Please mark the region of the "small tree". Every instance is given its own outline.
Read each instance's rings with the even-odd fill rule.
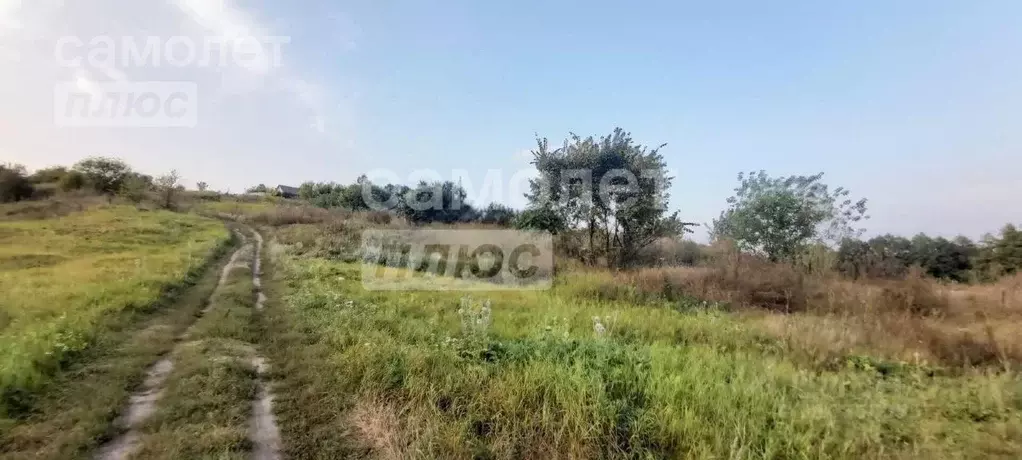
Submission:
[[[547,138],[537,138],[537,149],[532,152],[538,176],[530,182],[530,192],[526,195],[532,208],[555,212],[569,229],[577,229],[583,232],[588,242],[585,260],[592,265],[597,263],[600,251],[605,254],[609,263],[622,267],[634,264],[640,250],[662,237],[676,236],[684,230],[675,212],[668,214],[669,189],[673,179],[669,174],[659,148],[650,149],[634,141],[629,133],[617,127],[612,133],[598,138],[591,136],[584,138],[572,133],[561,148],[551,150]],[[597,247],[599,238],[603,240],[602,248]]]
[[[258,184],[258,185],[251,187],[245,191],[247,192],[245,193],[266,193],[269,191],[268,187],[264,184]]]
[[[130,167],[123,161],[118,159],[105,157],[90,157],[75,164],[73,170],[83,174],[87,184],[99,192],[112,195],[117,193],[121,190],[124,180],[128,178],[132,171]]]
[[[1022,231],[1012,224],[1008,224],[1002,228],[1000,236],[986,235],[977,251],[975,259],[976,263],[976,268],[980,271],[980,275],[985,278],[993,278],[1022,271]]]
[[[24,166],[11,164],[0,164],[0,202],[7,202],[18,201],[29,198],[33,195],[34,189],[30,181],[28,180]]]
[[[119,195],[136,204],[140,203],[145,199],[147,191],[152,187],[152,180],[149,176],[145,176],[138,174],[131,174],[123,181]]]
[[[823,173],[809,176],[769,177],[764,170],[748,174],[740,173],[738,177],[739,183],[734,195],[727,200],[729,206],[713,223],[711,234],[716,238],[733,239],[741,249],[762,253],[772,260],[791,260],[813,242],[828,242],[834,244],[845,238],[855,237],[862,233],[856,226],[861,220],[866,219],[866,199],[853,202],[847,198],[849,191],[842,188],[832,190],[821,181]]]
[[[201,181],[196,183],[196,186],[199,192],[204,192],[208,190],[208,185],[205,181]]]
[[[165,209],[174,209],[177,195],[180,190],[179,185],[180,176],[176,170],[172,170],[168,174],[158,177],[155,182],[156,189],[159,194],[160,200],[160,205]]]

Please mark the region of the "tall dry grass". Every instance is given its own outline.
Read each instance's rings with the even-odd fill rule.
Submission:
[[[976,285],[948,284],[926,277],[916,270],[901,280],[871,279],[852,281],[826,270],[803,266],[773,263],[736,252],[724,250],[716,252],[705,265],[650,268],[614,273],[596,271],[582,294],[598,298],[638,301],[682,301],[696,299],[720,302],[749,319],[767,334],[783,339],[792,353],[819,363],[839,363],[851,355],[871,355],[905,362],[958,367],[988,366],[1010,368],[1022,365],[1022,274],[991,284]]]

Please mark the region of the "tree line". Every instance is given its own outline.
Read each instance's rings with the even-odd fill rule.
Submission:
[[[403,216],[410,222],[418,224],[433,223],[453,224],[475,222],[505,226],[512,226],[519,213],[512,208],[498,203],[492,203],[482,208],[477,208],[467,201],[467,191],[460,185],[451,181],[421,182],[413,187],[400,184],[375,184],[364,175],[351,184],[305,182],[299,188],[299,198],[313,205],[325,208],[342,208],[355,211],[387,211]]]
[[[179,193],[183,190],[178,173],[174,171],[155,177],[135,171],[125,161],[114,158],[97,156],[84,159],[70,167],[58,166],[40,169],[29,175],[22,165],[0,165],[0,202],[12,202],[35,198],[45,198],[59,191],[67,192],[84,191],[113,197],[118,196],[134,203],[139,203],[147,199],[151,199],[163,208],[173,208]]]
[[[669,191],[672,181],[659,147],[653,149],[634,141],[629,133],[619,128],[606,135],[582,137],[572,133],[556,148],[545,138],[537,138],[531,162],[539,174],[531,181],[527,207],[520,211],[495,203],[480,208],[468,202],[466,190],[453,181],[420,182],[414,185],[372,183],[365,175],[352,184],[306,182],[299,189],[299,198],[315,206],[363,211],[380,210],[401,215],[414,224],[443,223],[478,223],[545,231],[571,238],[561,238],[574,256],[588,264],[625,268],[639,263],[641,253],[659,239],[680,240],[694,223],[681,221],[677,212],[669,212]],[[732,241],[740,250],[779,263],[800,263],[808,254],[822,251],[832,256],[832,268],[852,278],[895,278],[905,276],[914,266],[933,277],[958,281],[985,280],[1022,271],[1022,230],[1007,224],[998,235],[987,235],[977,243],[963,236],[951,239],[920,234],[910,238],[886,234],[862,240],[863,225],[868,219],[866,198],[853,199],[848,189],[826,185],[823,173],[774,177],[761,170],[738,174],[738,183],[723,212],[708,226],[712,241]],[[86,190],[139,202],[148,197],[171,209],[177,193],[183,189],[175,172],[155,178],[135,171],[118,158],[90,157],[68,167],[43,168],[29,175],[21,165],[0,165],[0,201],[7,202],[43,196],[56,190]],[[262,183],[249,191],[270,192]],[[200,181],[197,186],[202,192],[209,186]]]
[[[823,182],[823,175],[771,177],[764,170],[750,173],[740,173],[734,195],[728,199],[728,206],[710,226],[712,238],[734,241],[744,251],[757,254],[776,262],[798,263],[815,249],[833,252],[835,269],[852,278],[897,278],[905,276],[915,266],[931,277],[962,282],[993,279],[1022,270],[1022,232],[1009,223],[1001,231],[1000,236],[987,235],[978,243],[962,236],[951,239],[920,234],[910,238],[888,234],[861,240],[862,224],[867,219],[867,199],[849,199],[850,191],[840,187],[832,189]]]
[[[530,182],[529,206],[521,212],[500,204],[492,204],[479,210],[467,202],[467,194],[460,185],[450,181],[421,182],[411,187],[398,184],[374,184],[363,175],[354,184],[306,183],[299,188],[299,198],[321,207],[338,207],[353,210],[387,210],[404,216],[412,223],[453,223],[476,222],[547,231],[555,234],[572,231],[586,234],[586,246],[578,255],[586,262],[595,265],[602,259],[609,265],[622,267],[634,264],[640,251],[658,238],[681,235],[685,227],[676,214],[667,212],[671,179],[659,149],[650,149],[635,142],[628,133],[619,128],[601,138],[572,135],[558,148],[552,148],[546,138],[538,138],[532,161],[540,176]]]
[[[920,234],[910,238],[888,234],[874,237],[867,240],[848,239],[843,241],[838,249],[837,268],[843,273],[851,277],[897,278],[906,275],[912,267],[918,267],[932,277],[964,282],[975,280],[990,280],[1022,270],[1022,233],[1012,223],[1003,227],[999,236],[988,234],[978,243],[962,236],[951,239]]]

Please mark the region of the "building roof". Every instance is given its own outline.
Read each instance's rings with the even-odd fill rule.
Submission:
[[[293,187],[284,185],[278,185],[277,188],[278,191],[283,194],[290,194],[297,195],[299,194],[299,190],[297,187]]]

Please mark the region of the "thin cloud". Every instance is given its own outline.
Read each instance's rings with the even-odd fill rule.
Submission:
[[[177,0],[174,4],[192,20],[218,37],[222,38],[227,46],[237,46],[251,42],[266,44],[271,37],[273,43],[279,43],[282,37],[274,36],[269,29],[251,15],[239,8],[231,5],[227,1]],[[253,59],[242,64],[243,69],[257,76],[273,76],[280,82],[280,86],[287,92],[306,110],[310,112],[310,126],[319,133],[325,133],[327,120],[323,102],[326,98],[323,89],[302,77],[294,75],[283,67],[283,62],[277,62],[278,57],[268,50],[269,46],[253,48]]]

